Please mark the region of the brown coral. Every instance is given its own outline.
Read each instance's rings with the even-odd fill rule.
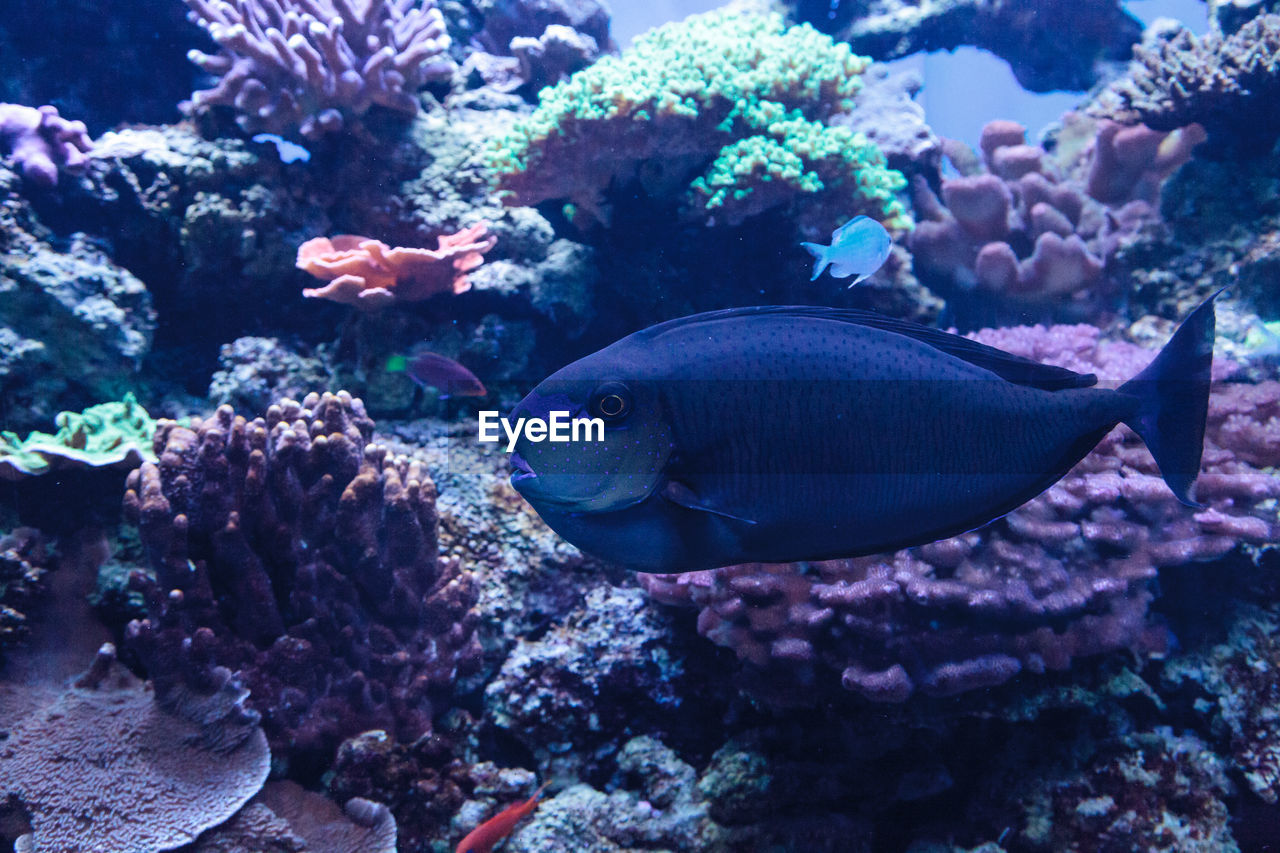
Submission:
[[[488,223],[481,222],[452,235],[440,235],[437,250],[389,246],[375,239],[353,235],[314,238],[299,246],[296,265],[317,278],[328,281],[327,286],[303,290],[304,297],[328,299],[352,305],[362,310],[378,310],[397,302],[421,301],[439,293],[461,294],[471,286],[465,274],[483,263],[483,256],[496,244],[496,237],[488,234]]]

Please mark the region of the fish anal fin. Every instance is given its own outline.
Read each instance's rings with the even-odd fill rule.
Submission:
[[[690,510],[711,514],[742,523],[754,525],[758,523],[754,520],[745,518],[714,508],[696,494],[690,487],[676,480],[668,480],[662,490],[662,497],[672,503]]]

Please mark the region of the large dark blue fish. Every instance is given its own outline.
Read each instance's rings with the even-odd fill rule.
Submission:
[[[553,410],[605,420],[603,442],[532,442],[525,434],[515,446],[512,483],[556,532],[586,552],[642,571],[679,572],[741,563],[829,559],[884,552],[941,539],[982,526],[1034,497],[1069,471],[1117,422],[1129,425],[1145,440],[1174,496],[1189,506],[1202,452],[1215,324],[1212,297],[1191,315],[1147,369],[1117,389],[1094,388],[1096,377],[1044,365],[943,332],[866,312],[807,307],[761,307],[712,312],[678,319],[635,333],[554,373],[517,405],[512,417],[548,417]]]

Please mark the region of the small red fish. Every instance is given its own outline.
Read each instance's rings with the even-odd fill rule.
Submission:
[[[455,853],[491,853],[494,847],[509,835],[520,821],[529,815],[537,808],[542,792],[548,786],[545,782],[528,800],[512,805],[485,821],[470,833],[458,844]]]

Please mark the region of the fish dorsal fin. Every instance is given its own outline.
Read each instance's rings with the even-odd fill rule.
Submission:
[[[858,309],[840,309],[823,306],[760,306],[720,310],[692,315],[658,324],[635,335],[642,340],[654,338],[664,333],[701,324],[753,317],[775,317],[829,321],[875,329],[909,337],[945,353],[987,370],[1014,384],[1046,390],[1087,387],[1094,385],[1097,380],[1095,374],[1082,374],[1060,367],[1047,365],[988,346],[954,334],[912,322]]]
[[[867,220],[869,217],[860,214],[847,222],[835,230],[832,235],[832,244],[836,243],[842,235],[861,222]]]

